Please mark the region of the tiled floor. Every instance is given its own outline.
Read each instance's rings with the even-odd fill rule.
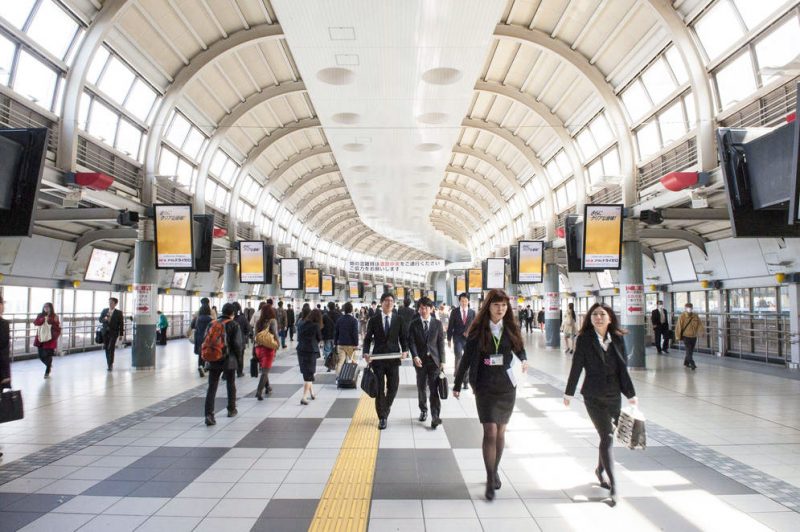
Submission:
[[[628,530],[800,530],[800,462],[800,381],[771,372],[751,372],[720,360],[688,373],[677,358],[648,356],[649,370],[633,372],[643,411],[648,415],[648,450],[615,449],[622,502],[613,509],[593,478],[597,437],[579,400],[568,410],[560,402],[570,358],[542,347],[539,333],[528,336],[531,372],[518,391],[517,406],[507,433],[507,447],[501,466],[502,487],[491,504],[483,500],[482,433],[470,392],[443,402],[443,425],[437,431],[418,421],[414,370],[409,366],[401,369],[401,387],[386,430],[381,433],[373,486],[369,530],[402,530],[617,530],[622,522]],[[38,360],[13,364],[14,386],[24,391],[26,419],[0,426],[0,438],[5,456],[0,469],[0,530],[148,530],[305,531],[311,522],[361,396],[360,390],[337,390],[328,374],[320,373],[316,401],[300,406],[301,379],[291,350],[280,354],[272,378],[273,394],[261,403],[254,398],[256,379],[237,379],[239,416],[225,417],[225,388],[221,385],[216,405],[218,425],[207,428],[202,422],[203,386],[187,343],[177,340],[159,352],[158,370],[132,373],[125,364],[130,353],[120,350],[113,374],[106,373],[101,352],[57,358],[53,378],[45,381]]]

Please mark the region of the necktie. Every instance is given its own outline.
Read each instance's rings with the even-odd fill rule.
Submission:
[[[428,322],[429,321],[425,320],[423,322],[423,331],[427,338],[428,328]]]
[[[384,331],[386,335],[388,335],[389,327],[390,327],[389,318],[388,316],[385,316],[384,320]]]

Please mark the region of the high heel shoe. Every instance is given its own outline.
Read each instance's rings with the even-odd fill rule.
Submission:
[[[494,488],[495,490],[499,490],[502,486],[502,484],[498,473],[495,473],[494,478]]]
[[[307,405],[310,403],[305,399],[307,398],[303,398],[300,400],[300,404],[303,405]]]
[[[595,469],[595,474],[599,482],[601,487],[605,489],[611,489],[611,486],[603,479],[602,475],[602,471],[600,467],[599,467]]]
[[[495,482],[493,478],[489,478],[491,479],[487,479],[485,493],[485,497],[487,501],[493,501],[495,498]]]
[[[310,394],[310,398],[313,400],[317,399],[316,398],[315,394],[313,392],[311,393]]]
[[[616,505],[618,501],[616,490],[614,485],[610,485],[610,501],[609,505],[612,507],[616,506]]]

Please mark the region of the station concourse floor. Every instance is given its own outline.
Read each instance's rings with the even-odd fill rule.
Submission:
[[[238,378],[238,416],[226,418],[224,382],[217,394],[217,426],[205,427],[202,416],[205,381],[198,376],[191,344],[177,339],[158,349],[156,371],[130,372],[130,350],[119,349],[114,371],[108,374],[102,351],[55,358],[52,378],[43,380],[43,366],[37,359],[12,364],[13,385],[24,393],[26,419],[0,425],[0,530],[85,531],[259,530],[285,532],[324,529],[319,519],[330,508],[334,479],[347,467],[352,438],[362,437],[375,462],[359,481],[363,502],[361,518],[370,531],[406,531],[667,530],[800,530],[800,380],[789,370],[765,371],[756,366],[698,356],[696,373],[683,368],[681,358],[648,354],[648,370],[632,372],[642,411],[647,415],[648,449],[634,451],[615,447],[620,502],[612,509],[592,473],[597,461],[597,436],[579,399],[567,410],[561,400],[571,357],[544,347],[541,332],[526,334],[531,369],[520,385],[501,466],[502,487],[491,504],[483,499],[485,475],[481,455],[481,430],[471,392],[443,401],[442,424],[436,431],[419,421],[413,367],[401,367],[401,386],[385,431],[378,432],[371,402],[357,390],[337,390],[331,374],[318,367],[315,399],[308,407],[298,404],[303,384],[292,346],[280,351],[271,375],[273,393],[260,403],[254,397],[257,378]]]

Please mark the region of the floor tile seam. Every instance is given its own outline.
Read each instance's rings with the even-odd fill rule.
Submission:
[[[666,446],[740,484],[751,489],[784,506],[789,510],[800,514],[800,489],[778,478],[768,474],[689,439],[671,430],[649,421],[647,425],[648,432],[657,434],[655,439]],[[559,378],[537,369],[530,368],[528,372],[550,385],[563,388],[566,383]],[[745,476],[744,472],[757,475],[764,478],[769,484],[771,489],[751,485],[751,479]],[[732,468],[732,472],[721,470],[717,464],[709,464],[712,460],[724,463]],[[776,496],[774,492],[786,490],[792,493],[792,497],[784,497]],[[693,450],[696,454],[692,455]]]

